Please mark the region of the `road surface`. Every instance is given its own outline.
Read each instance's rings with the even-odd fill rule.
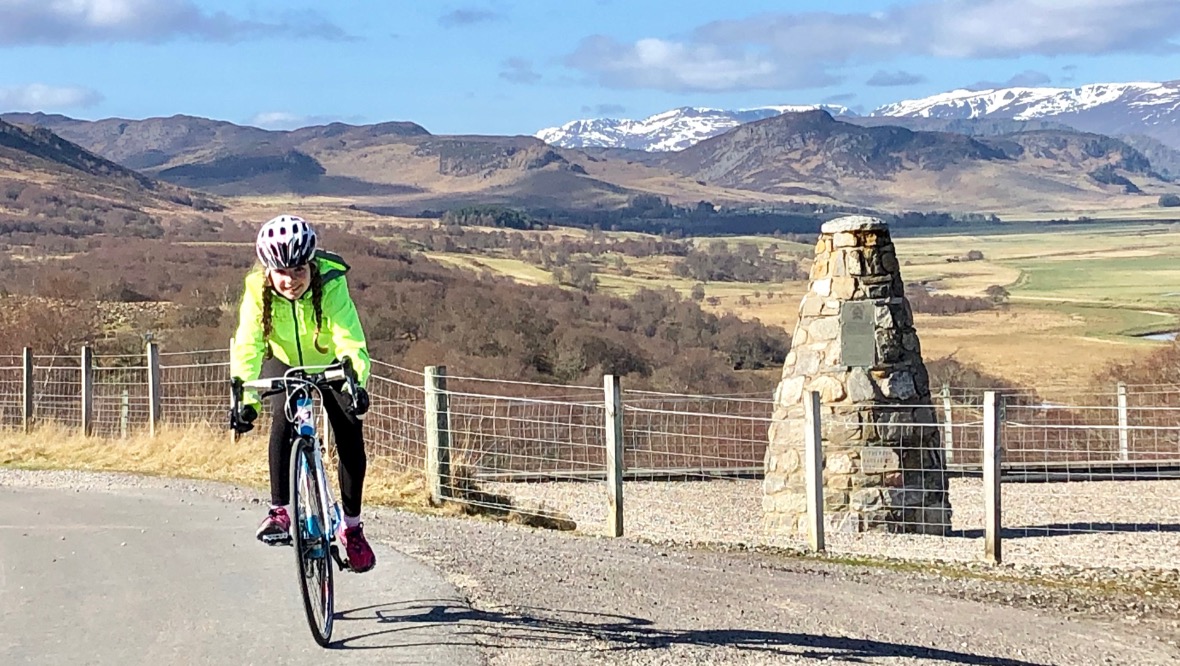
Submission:
[[[467,665],[483,663],[476,647],[431,608],[464,606],[458,592],[432,569],[389,548],[376,546],[379,564],[371,573],[337,575],[337,621],[334,633],[335,649],[321,649],[312,639],[302,608],[292,548],[259,545],[252,535],[261,514],[261,506],[151,488],[81,493],[66,489],[0,488],[0,664],[327,664],[378,663]]]

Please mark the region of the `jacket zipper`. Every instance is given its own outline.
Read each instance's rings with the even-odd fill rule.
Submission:
[[[297,314],[296,302],[291,300],[292,315],[295,334],[295,338],[299,360],[299,365],[301,366],[305,365],[300,341],[299,320]]]

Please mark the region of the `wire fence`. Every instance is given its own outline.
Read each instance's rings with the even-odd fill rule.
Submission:
[[[1147,385],[1078,392],[1074,399],[1046,403],[1030,393],[1005,393],[1001,405],[1003,535],[1011,540],[1009,558],[1034,563],[1170,566],[1180,550],[1180,386]],[[573,521],[582,532],[602,533],[611,529],[610,415],[602,386],[570,386],[458,376],[446,377],[444,422],[429,407],[433,389],[427,373],[374,360],[369,386],[373,406],[366,418],[366,446],[381,470],[423,472],[431,468],[430,432],[444,432],[450,466],[444,492],[449,500],[496,511],[515,511]],[[829,406],[820,420],[827,462],[824,472],[830,551],[924,559],[979,560],[985,522],[983,470],[986,444],[982,390],[946,388],[926,405],[906,405],[906,419],[854,416]],[[620,477],[627,535],[658,541],[731,543],[801,547],[807,542],[799,530],[779,530],[768,516],[799,499],[775,500],[767,448],[775,429],[803,427],[775,410],[773,397],[753,395],[708,396],[625,390],[621,394],[622,467]],[[153,422],[226,428],[230,369],[226,349],[92,357],[88,378],[81,356],[32,356],[33,419],[80,429],[86,420],[93,435],[116,438],[147,429]],[[24,364],[21,356],[0,356],[0,428],[15,429],[23,425]],[[836,442],[871,429],[879,445],[842,450]],[[82,400],[89,380],[90,402]]]

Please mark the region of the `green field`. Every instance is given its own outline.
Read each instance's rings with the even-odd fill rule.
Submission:
[[[1009,290],[1009,304],[997,310],[948,316],[918,315],[916,323],[926,358],[948,355],[984,366],[997,374],[1033,385],[1078,386],[1111,362],[1130,362],[1165,343],[1142,340],[1137,334],[1180,329],[1180,224],[1161,222],[1118,222],[1114,223],[1057,225],[1014,224],[960,232],[945,229],[896,232],[894,238],[904,280],[909,284],[924,283],[939,293],[981,297],[992,284]],[[806,280],[781,283],[718,282],[704,283],[706,309],[720,313],[729,312],[793,330]],[[658,289],[670,287],[687,296],[698,282],[674,274],[675,257],[622,257],[608,251],[596,257],[575,255],[570,260],[592,264],[600,292],[628,296],[643,288]],[[497,255],[427,253],[436,260],[477,270],[489,270],[529,284],[556,284],[552,272],[525,260]],[[814,251],[811,245],[770,237],[745,236],[722,238],[731,249],[742,243],[753,243],[761,250],[776,243],[779,257],[809,264]],[[983,252],[982,261],[952,261],[972,250]],[[718,238],[687,239],[702,250]]]

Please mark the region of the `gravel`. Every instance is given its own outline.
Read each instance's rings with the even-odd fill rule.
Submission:
[[[793,664],[824,660],[834,663],[930,664],[951,663],[1020,666],[1031,664],[1175,664],[1180,657],[1180,576],[1173,570],[1074,569],[881,561],[869,566],[826,558],[804,558],[753,546],[703,548],[539,530],[485,520],[427,516],[392,510],[369,510],[366,530],[374,537],[439,569],[467,596],[467,605],[440,605],[442,617],[484,648],[490,664],[501,666],[532,664]],[[156,487],[172,493],[210,493],[234,502],[261,501],[260,493],[212,483],[77,472],[28,472],[0,469],[0,485],[47,485],[97,493],[127,487]],[[696,507],[713,522],[738,511],[724,505],[724,496],[665,492],[653,506]],[[636,492],[634,525],[639,532],[643,493]],[[371,575],[397,576],[380,568]],[[742,482],[726,484],[736,493]],[[678,486],[653,484],[664,491]]]
[[[1002,486],[1003,552],[1006,561],[1028,567],[1099,567],[1176,569],[1180,564],[1180,480],[1104,481],[1057,483],[1007,483]],[[628,482],[623,485],[625,529],[629,536],[651,541],[695,544],[714,543],[801,549],[806,545],[801,537],[770,536],[762,532],[761,485],[757,480],[715,480],[694,482]],[[951,481],[954,536],[875,534],[827,534],[829,552],[922,560],[969,562],[984,558],[984,503],[981,479],[956,478]],[[513,497],[516,503],[571,517],[586,534],[606,534],[606,487],[600,483],[548,483],[486,484],[489,490]]]

